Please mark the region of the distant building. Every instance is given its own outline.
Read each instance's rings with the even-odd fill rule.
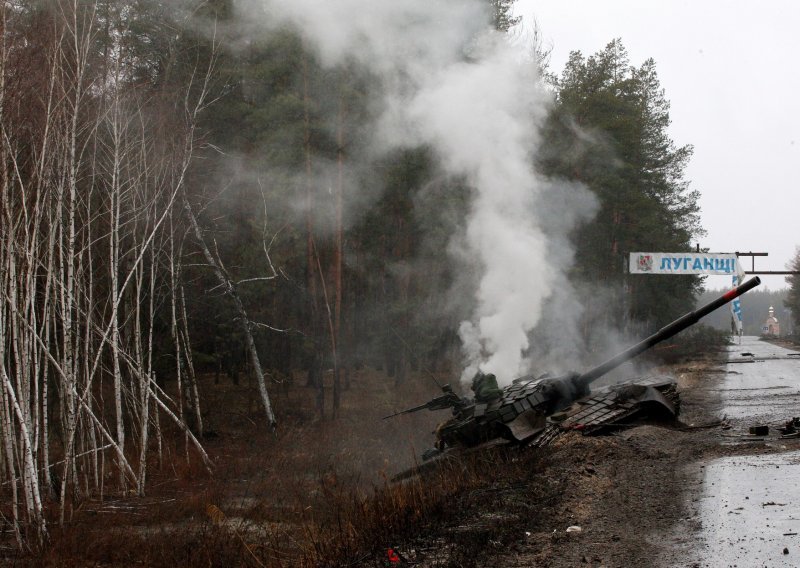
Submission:
[[[776,336],[780,335],[780,326],[778,321],[774,314],[774,309],[771,305],[769,308],[769,313],[768,317],[762,326],[762,334]]]

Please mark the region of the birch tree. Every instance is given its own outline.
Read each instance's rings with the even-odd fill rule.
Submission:
[[[180,286],[167,286],[174,235],[186,231],[169,223],[182,215],[179,202],[197,148],[197,120],[211,102],[209,82],[215,67],[214,51],[190,72],[181,88],[158,91],[130,83],[137,60],[126,44],[124,9],[113,3],[72,0],[17,7],[4,4],[0,10],[3,32],[0,36],[0,442],[0,479],[10,498],[13,529],[19,543],[47,540],[46,498],[57,498],[61,523],[74,503],[90,494],[103,495],[105,462],[113,460],[118,473],[117,490],[126,494],[132,488],[144,496],[151,426],[160,424],[160,415],[173,422],[210,470],[210,458],[180,415],[179,405],[157,384],[154,370],[157,306],[171,302],[185,322],[186,309]],[[189,354],[190,396],[196,421],[201,417],[199,395]],[[182,324],[176,344],[178,354],[192,351],[188,328]],[[100,395],[106,383],[115,393],[109,410]],[[139,458],[136,470],[130,459]]]
[[[233,302],[239,325],[245,339],[247,351],[256,377],[259,393],[264,409],[268,425],[273,430],[278,426],[266,386],[266,382],[252,331],[252,323],[248,316],[237,290],[237,284],[225,268],[224,264],[220,258],[211,251],[188,198],[184,194],[183,199],[183,205],[199,247],[207,264],[212,270],[224,292]],[[272,274],[263,278],[272,279],[277,278],[277,271],[272,267]],[[269,258],[268,251],[266,251],[268,262]]]

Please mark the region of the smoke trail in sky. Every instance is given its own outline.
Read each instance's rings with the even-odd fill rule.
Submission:
[[[550,297],[566,263],[548,263],[549,237],[543,233],[536,207],[543,193],[553,186],[537,176],[532,165],[538,141],[538,127],[545,117],[550,100],[533,63],[522,50],[489,26],[488,2],[484,0],[409,0],[384,2],[373,0],[252,0],[239,6],[260,21],[276,27],[287,24],[294,25],[325,66],[356,62],[368,68],[378,80],[381,96],[374,146],[384,148],[424,144],[434,149],[445,172],[465,180],[474,192],[464,232],[451,246],[462,270],[477,271],[477,287],[470,301],[473,315],[461,323],[459,330],[466,358],[463,379],[469,379],[477,369],[495,373],[503,384],[526,370],[524,358],[528,345],[528,333],[540,320],[544,300]],[[570,215],[559,230],[565,235],[581,215]]]

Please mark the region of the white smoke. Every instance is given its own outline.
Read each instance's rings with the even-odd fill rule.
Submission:
[[[366,0],[249,0],[240,4],[251,18],[275,27],[288,24],[295,26],[325,66],[357,63],[370,69],[381,97],[373,147],[385,150],[399,146],[424,144],[434,149],[445,172],[465,180],[474,191],[463,237],[452,245],[462,266],[477,272],[479,285],[470,299],[473,315],[459,326],[466,360],[462,379],[468,380],[478,369],[496,374],[504,384],[528,369],[524,359],[528,347],[528,334],[541,319],[543,303],[552,295],[555,282],[563,280],[563,261],[551,262],[547,253],[552,241],[544,234],[536,208],[549,185],[533,171],[533,158],[538,142],[538,129],[552,100],[525,50],[490,28],[487,0],[410,0],[394,1]],[[558,231],[563,237],[583,214],[564,220]]]

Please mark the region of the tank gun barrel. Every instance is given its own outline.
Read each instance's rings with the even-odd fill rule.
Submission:
[[[762,283],[759,277],[755,277],[732,289],[713,301],[695,310],[684,315],[661,329],[649,337],[603,363],[587,371],[576,378],[575,383],[581,387],[586,387],[597,379],[620,365],[659,343],[674,336],[681,331],[697,323],[700,319]]]
[[[400,411],[384,417],[383,419],[391,418],[396,416],[415,412],[426,409],[431,410],[439,410],[449,408],[458,408],[462,403],[461,397],[455,394],[450,384],[441,387],[444,394],[437,397],[424,404]]]

